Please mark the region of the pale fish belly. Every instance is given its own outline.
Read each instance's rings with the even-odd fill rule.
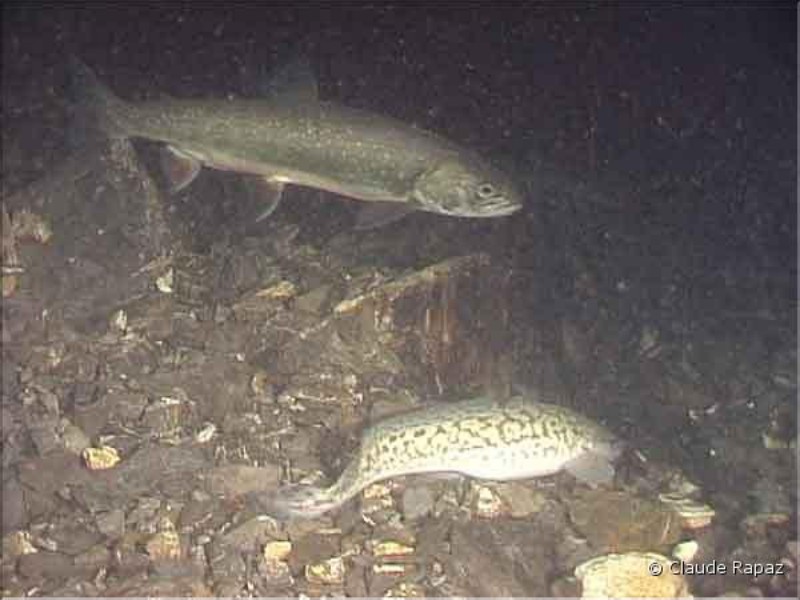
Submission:
[[[310,486],[289,486],[282,488],[268,502],[268,512],[280,518],[312,517],[336,508],[374,482],[401,475],[449,472],[482,479],[507,480],[544,476],[566,469],[583,481],[593,485],[611,482],[614,474],[612,462],[620,452],[613,437],[606,429],[574,411],[557,405],[533,402],[522,397],[515,397],[501,404],[484,398],[442,405],[394,417],[379,423],[366,431],[359,451],[337,481],[327,489]]]

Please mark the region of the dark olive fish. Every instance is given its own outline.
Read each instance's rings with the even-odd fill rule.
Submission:
[[[168,150],[167,171],[175,191],[189,184],[203,166],[249,175],[267,194],[271,204],[262,217],[275,208],[285,185],[292,184],[332,192],[363,201],[389,206],[398,216],[411,211],[425,211],[459,217],[502,217],[521,209],[522,197],[512,180],[477,155],[434,134],[381,115],[317,99],[315,81],[300,90],[282,90],[265,99],[169,100],[129,103],[112,94],[85,64],[73,59],[74,85],[94,114],[101,129],[113,136],[136,137],[163,142]],[[310,77],[295,77],[295,81],[308,82]]]

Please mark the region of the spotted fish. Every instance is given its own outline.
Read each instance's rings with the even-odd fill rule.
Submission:
[[[523,206],[523,194],[514,181],[475,153],[441,137],[383,115],[355,109],[317,98],[317,84],[310,69],[287,70],[270,98],[213,100],[191,99],[129,103],[115,96],[88,67],[74,57],[71,62],[75,92],[84,100],[79,105],[85,121],[114,137],[136,137],[164,143],[163,164],[175,192],[189,185],[203,166],[237,173],[267,201],[260,220],[276,208],[286,185],[297,185],[335,193],[368,203],[358,224],[365,228],[395,219],[410,211],[423,211],[458,217],[502,217],[518,211]]]
[[[367,429],[357,453],[334,484],[326,488],[296,484],[283,487],[266,500],[266,511],[277,518],[286,519],[315,517],[340,506],[370,484],[396,476],[425,473],[453,473],[487,480],[507,480],[538,477],[566,470],[591,486],[610,482],[614,475],[613,461],[620,453],[620,444],[608,430],[584,416],[562,406],[538,402],[524,396],[515,396],[501,403],[484,397],[453,403],[448,403],[388,418]]]

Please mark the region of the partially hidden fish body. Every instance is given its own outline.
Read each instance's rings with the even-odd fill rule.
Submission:
[[[144,138],[167,144],[169,171],[176,174],[173,186],[176,190],[189,184],[202,166],[254,176],[270,190],[276,204],[286,183],[306,186],[373,203],[386,203],[404,212],[418,210],[463,217],[493,217],[509,215],[522,207],[521,194],[507,176],[473,153],[434,134],[381,115],[311,98],[277,94],[267,99],[169,100],[129,103],[112,94],[83,63],[73,59],[73,79],[78,92],[93,109],[99,126],[111,135]]]
[[[504,480],[538,477],[566,470],[585,482],[594,485],[611,482],[614,475],[613,461],[620,453],[620,444],[608,430],[584,416],[565,407],[534,401],[523,396],[515,396],[501,403],[486,397],[445,404],[389,418],[366,430],[357,453],[334,484],[326,488],[295,484],[280,488],[266,503],[267,512],[278,518],[286,519],[315,517],[338,507],[372,483],[396,476],[425,473],[454,473],[481,479]]]

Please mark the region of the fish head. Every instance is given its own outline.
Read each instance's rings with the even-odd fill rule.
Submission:
[[[627,445],[625,441],[621,439],[604,427],[598,424],[594,424],[593,430],[588,434],[592,442],[592,451],[610,461],[616,461],[625,450]]]
[[[510,179],[501,172],[477,158],[456,155],[439,162],[416,179],[412,193],[413,201],[423,210],[452,216],[471,217],[500,217],[514,213],[523,206],[522,195]]]
[[[604,427],[587,420],[581,433],[579,425],[577,433],[583,439],[582,450],[565,464],[564,468],[580,480],[592,487],[613,484],[616,463],[624,449],[624,443]]]

